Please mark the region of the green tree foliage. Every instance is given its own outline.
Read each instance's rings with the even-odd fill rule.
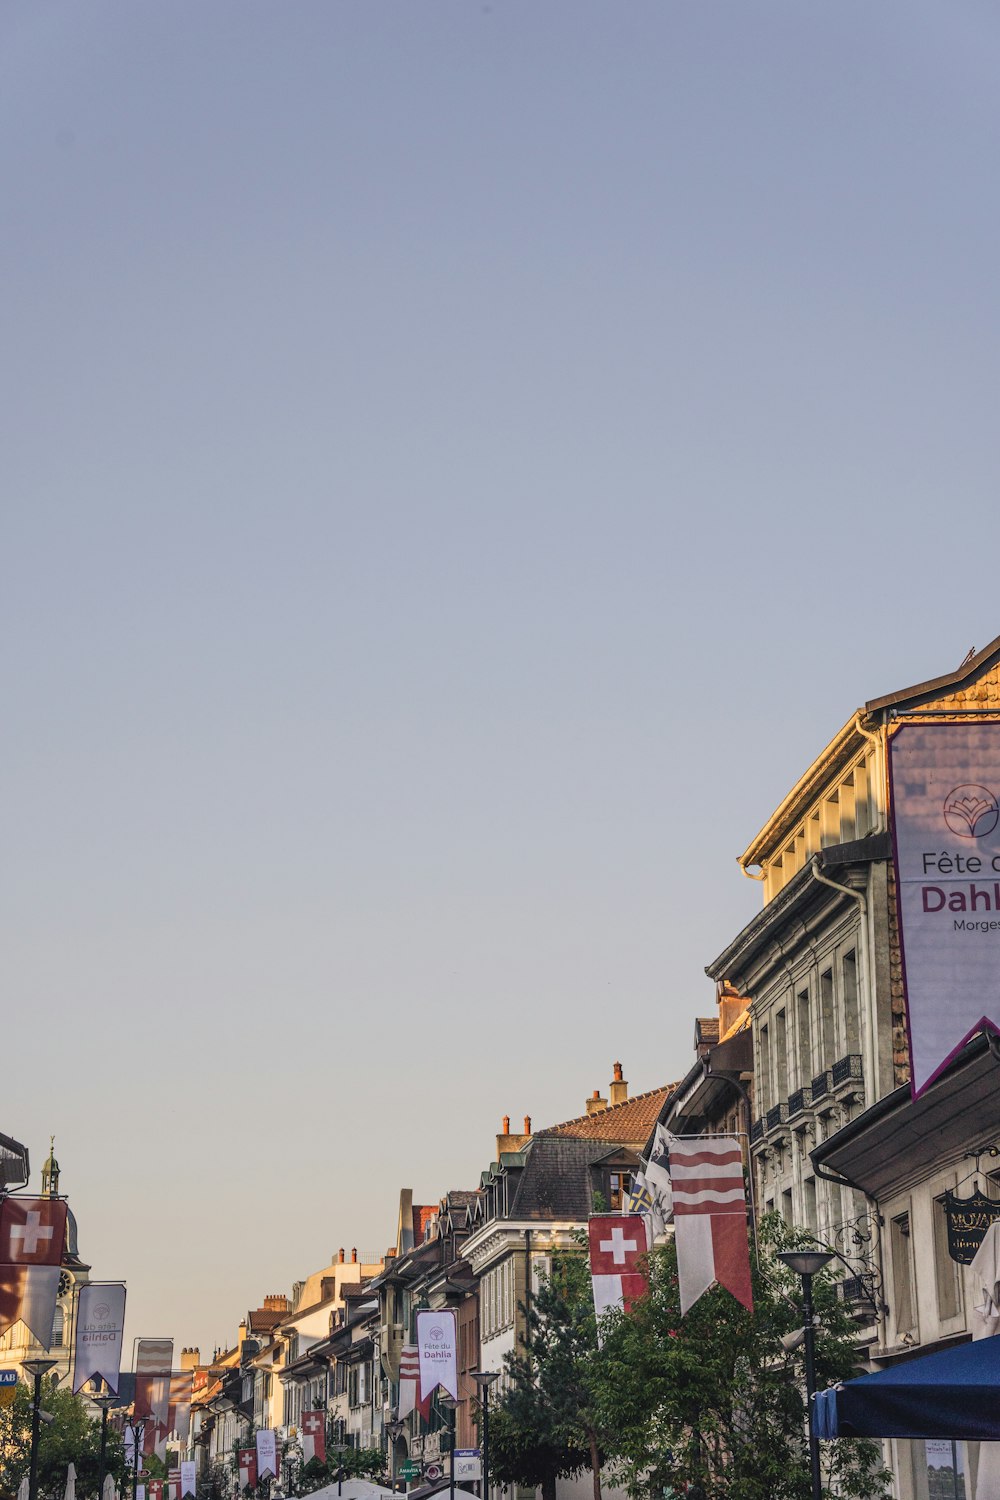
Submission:
[[[55,1421],[40,1427],[38,1475],[40,1496],[48,1500],[61,1500],[65,1490],[68,1465],[72,1462],[76,1469],[78,1497],[98,1497],[100,1483],[99,1468],[101,1420],[90,1417],[83,1398],[43,1383],[41,1406]],[[24,1384],[18,1384],[11,1404],[0,1409],[0,1500],[13,1500],[22,1479],[29,1471],[33,1390]],[[109,1426],[107,1436],[106,1467],[120,1486],[125,1476],[124,1446],[121,1436]]]
[[[606,1437],[596,1399],[598,1356],[595,1319],[588,1264],[582,1248],[553,1256],[551,1273],[543,1282],[527,1313],[527,1333],[525,1349],[505,1359],[508,1387],[490,1412],[489,1459],[491,1475],[501,1483],[541,1487],[543,1500],[554,1500],[557,1479],[589,1468],[593,1472],[595,1500],[600,1500],[600,1477]]]
[[[790,1242],[780,1218],[771,1215],[760,1224],[761,1261],[753,1266],[754,1313],[750,1313],[719,1287],[708,1292],[681,1318],[675,1253],[672,1243],[650,1256],[651,1292],[629,1315],[611,1314],[600,1364],[598,1404],[605,1428],[616,1433],[609,1470],[633,1495],[698,1491],[707,1500],[806,1500],[811,1494],[801,1347],[788,1353],[780,1339],[801,1327],[801,1282],[773,1256]],[[853,1323],[836,1293],[834,1276],[828,1272],[815,1278],[817,1387],[821,1388],[859,1372]],[[869,1441],[822,1442],[821,1453],[827,1492],[849,1500],[875,1500],[888,1492],[879,1445]]]
[[[753,1265],[754,1313],[750,1313],[719,1287],[706,1294],[681,1318],[675,1253],[672,1242],[650,1256],[651,1292],[627,1315],[607,1314],[598,1350],[588,1268],[582,1252],[553,1257],[552,1273],[527,1315],[527,1347],[505,1361],[509,1386],[490,1413],[490,1471],[497,1481],[542,1487],[545,1500],[553,1500],[556,1478],[592,1468],[598,1497],[600,1470],[635,1496],[699,1495],[704,1500],[809,1500],[811,1489],[805,1414],[803,1350],[785,1351],[780,1338],[801,1328],[801,1281],[773,1257],[793,1242],[778,1216],[770,1216],[759,1225],[760,1262]],[[817,1385],[821,1388],[859,1372],[855,1327],[836,1292],[833,1273],[815,1277]],[[848,1440],[820,1445],[826,1492],[843,1500],[878,1500],[888,1494],[889,1477],[874,1441]]]

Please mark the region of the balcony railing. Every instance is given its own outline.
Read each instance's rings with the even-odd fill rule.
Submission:
[[[762,1119],[758,1119],[752,1122],[750,1130],[750,1141],[752,1145],[758,1143],[763,1139],[764,1131],[764,1123]]]
[[[831,1071],[827,1070],[814,1077],[811,1086],[812,1100],[814,1104],[832,1092],[833,1084]]]
[[[863,1081],[862,1059],[860,1055],[851,1054],[841,1058],[834,1063],[831,1071],[833,1086],[837,1087],[847,1082],[859,1082]]]
[[[774,1130],[780,1126],[787,1123],[789,1116],[788,1103],[778,1103],[766,1112],[766,1124],[768,1131]]]
[[[788,1100],[788,1115],[791,1120],[812,1105],[812,1090],[810,1086],[806,1085],[791,1094]]]

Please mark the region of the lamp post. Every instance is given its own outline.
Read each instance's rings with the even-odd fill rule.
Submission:
[[[146,1422],[152,1419],[145,1416],[140,1417],[133,1415],[129,1423],[132,1433],[132,1469],[131,1480],[132,1500],[137,1500],[138,1476],[140,1464],[142,1439]]]
[[[482,1415],[481,1462],[482,1471],[481,1490],[482,1500],[487,1500],[489,1492],[488,1448],[489,1434],[489,1388],[499,1377],[500,1371],[473,1370],[470,1374],[478,1389]]]
[[[338,1496],[342,1496],[343,1470],[343,1455],[346,1450],[344,1443],[339,1440],[333,1444],[332,1449],[333,1453],[337,1456],[338,1464],[337,1476],[338,1486]]]
[[[33,1394],[29,1478],[29,1500],[37,1500],[38,1480],[38,1455],[40,1424],[41,1381],[44,1375],[58,1364],[58,1359],[36,1358],[22,1361],[22,1369],[33,1378]]]
[[[815,1393],[815,1334],[812,1289],[813,1277],[824,1269],[834,1257],[830,1251],[790,1250],[778,1253],[776,1258],[801,1278],[803,1295],[805,1375],[807,1400],[807,1424],[810,1456],[812,1500],[822,1500],[819,1441],[814,1431],[813,1418],[813,1397]]]
[[[396,1442],[406,1424],[396,1416],[385,1422],[385,1429],[388,1435],[390,1452],[390,1487],[394,1493],[396,1489]]]
[[[102,1413],[99,1458],[99,1473],[98,1500],[103,1500],[103,1491],[105,1478],[108,1418],[110,1409],[117,1403],[117,1397],[109,1392],[91,1397],[93,1404],[99,1407]]]
[[[448,1394],[439,1393],[438,1398],[439,1405],[451,1413],[449,1480],[449,1492],[450,1500],[454,1500],[455,1494],[455,1456],[457,1425],[457,1410],[462,1401]]]

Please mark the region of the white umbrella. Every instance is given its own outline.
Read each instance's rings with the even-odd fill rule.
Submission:
[[[26,1474],[21,1481],[17,1493],[17,1500],[28,1500],[29,1492],[29,1478]]]
[[[113,1475],[109,1472],[105,1477],[102,1490],[101,1500],[117,1500],[117,1493],[114,1481]]]
[[[66,1485],[64,1493],[64,1500],[76,1500],[76,1472],[74,1463],[70,1462],[67,1471]]]

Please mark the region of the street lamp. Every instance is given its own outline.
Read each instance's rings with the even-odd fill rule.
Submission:
[[[93,1404],[99,1407],[102,1413],[99,1458],[99,1473],[98,1500],[102,1500],[105,1476],[107,1437],[108,1418],[110,1409],[117,1404],[118,1398],[109,1392],[99,1395],[95,1395],[91,1397]]]
[[[824,1269],[834,1257],[832,1252],[817,1250],[790,1250],[777,1253],[777,1258],[790,1270],[801,1278],[803,1295],[804,1347],[807,1405],[807,1425],[810,1455],[812,1500],[822,1500],[819,1441],[815,1434],[813,1422],[813,1397],[815,1393],[815,1333],[812,1288],[813,1277]]]
[[[332,1452],[337,1456],[338,1464],[337,1481],[338,1479],[338,1496],[342,1496],[343,1470],[342,1458],[346,1450],[346,1445],[341,1441],[337,1441],[332,1446]]]
[[[390,1455],[390,1487],[394,1493],[396,1489],[396,1443],[406,1424],[396,1416],[384,1423],[385,1430],[389,1437]]]
[[[462,1400],[448,1394],[439,1392],[438,1399],[439,1405],[451,1413],[450,1452],[449,1475],[449,1492],[450,1500],[454,1500],[455,1492],[455,1456],[457,1425],[457,1410]]]
[[[37,1500],[38,1478],[38,1453],[40,1426],[41,1381],[44,1375],[58,1364],[58,1359],[36,1358],[22,1361],[22,1369],[33,1378],[33,1396],[29,1476],[29,1500]]]
[[[131,1478],[132,1500],[137,1500],[138,1478],[141,1456],[141,1445],[146,1422],[153,1419],[145,1415],[140,1417],[133,1414],[129,1421],[129,1426],[132,1433],[132,1473]],[[126,1458],[128,1449],[126,1444]]]
[[[481,1488],[481,1496],[486,1500],[489,1494],[488,1448],[489,1432],[489,1388],[499,1377],[500,1371],[475,1370],[469,1373],[477,1385],[482,1415],[481,1460],[482,1473]]]

